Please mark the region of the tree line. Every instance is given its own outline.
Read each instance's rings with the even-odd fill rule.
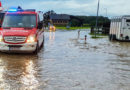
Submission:
[[[70,20],[68,24],[70,26],[74,26],[72,27],[79,26],[83,26],[88,27],[86,26],[92,27],[93,26],[94,28],[96,21],[96,16],[78,16],[70,15]],[[107,17],[99,16],[98,19],[98,26],[101,26],[105,24],[109,24],[110,23],[110,19]],[[49,15],[53,14],[57,14],[52,10],[50,11],[46,11],[48,12],[44,13],[43,17],[44,15],[44,24],[45,22],[46,26],[49,21]]]
[[[72,17],[70,21],[72,26],[95,26],[96,20],[96,16],[73,16],[75,17],[77,18],[73,18]],[[110,19],[107,17],[99,16],[98,19],[98,26],[100,26],[107,23],[110,23]],[[78,18],[81,20],[75,19]]]

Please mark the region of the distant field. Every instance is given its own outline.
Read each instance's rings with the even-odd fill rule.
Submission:
[[[84,29],[90,29],[90,27],[71,27],[69,28],[56,26],[56,29],[65,30],[71,30]]]

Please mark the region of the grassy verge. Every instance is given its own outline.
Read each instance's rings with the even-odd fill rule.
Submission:
[[[96,34],[96,35],[97,36],[107,36],[109,35],[103,34]],[[89,35],[93,35],[94,37],[95,34],[93,33],[89,33]]]
[[[91,36],[91,38],[96,39],[100,38],[104,38],[105,37],[98,36],[94,37],[96,36]]]
[[[96,34],[96,38],[94,33],[89,33],[89,35],[92,35],[91,38],[96,39],[101,38],[103,38],[108,35],[104,34]]]
[[[56,29],[65,30],[71,30],[84,29],[90,29],[90,27],[71,27],[69,28],[56,26]]]

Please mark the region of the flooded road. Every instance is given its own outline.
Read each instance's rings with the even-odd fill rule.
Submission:
[[[16,54],[10,54],[0,53],[0,90],[130,90],[130,43],[122,42],[110,42],[107,37],[102,38],[98,39],[92,39],[90,35],[88,34],[90,30],[85,30],[87,31],[81,31],[79,37],[78,35],[78,31],[63,31],[49,32],[45,32],[45,43],[44,48],[41,49],[38,55],[30,55],[22,54],[24,55]],[[85,43],[84,38],[85,35],[87,35],[87,43]]]

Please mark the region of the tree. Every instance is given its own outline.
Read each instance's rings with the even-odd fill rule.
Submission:
[[[50,21],[50,15],[55,14],[57,14],[52,10],[48,11],[47,12],[43,14],[45,27],[49,25],[48,24]]]
[[[76,18],[71,17],[71,21],[73,26],[78,26],[76,25],[81,26],[84,24],[87,24],[91,26],[95,27],[96,20],[96,16],[73,16]],[[98,19],[99,23],[98,21],[98,26],[101,26],[105,23],[109,23],[110,22],[109,18],[101,16],[100,15]],[[77,20],[74,20],[75,19]]]

